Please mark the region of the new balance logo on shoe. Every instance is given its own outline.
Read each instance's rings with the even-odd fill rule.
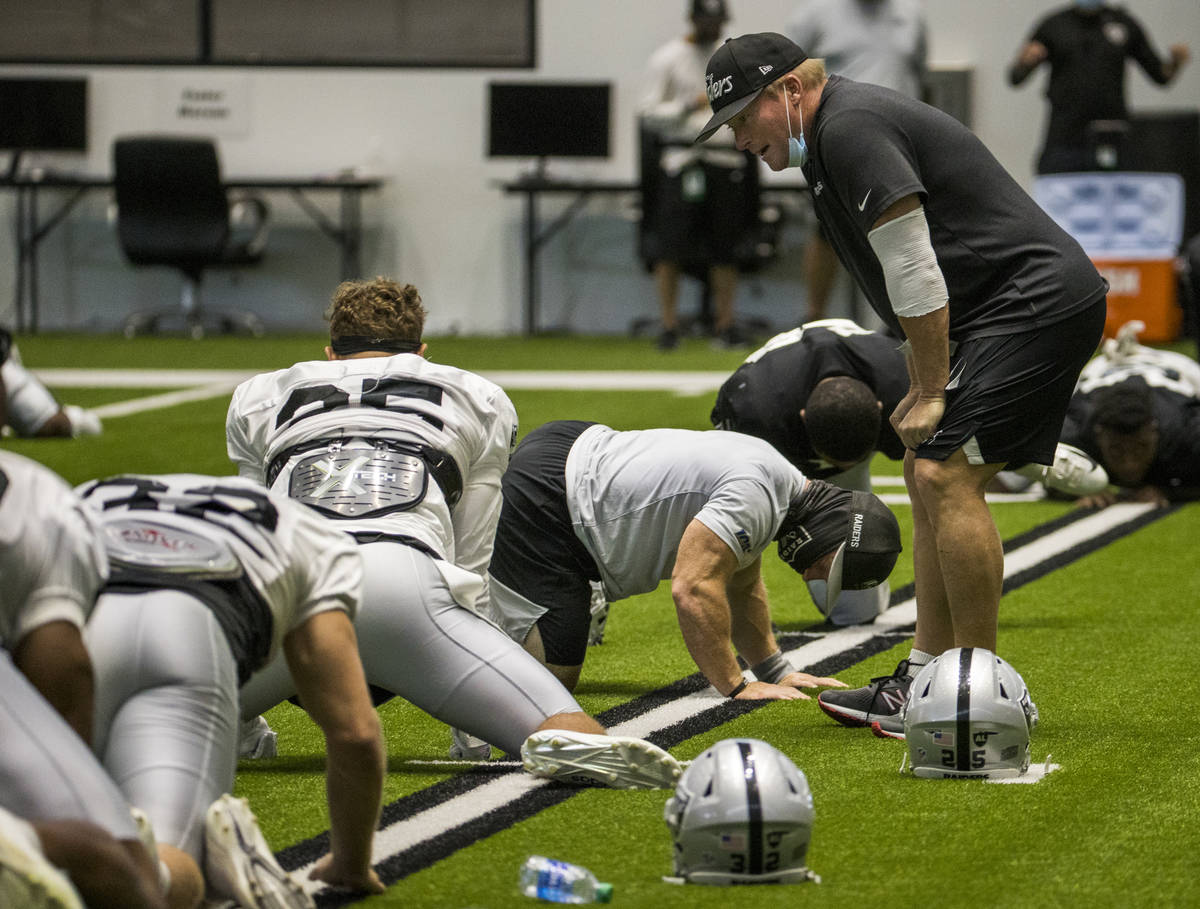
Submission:
[[[899,663],[892,675],[875,678],[866,686],[857,689],[827,690],[818,695],[818,704],[824,712],[839,723],[849,726],[871,726],[877,721],[897,717],[907,697],[912,680],[907,659]]]

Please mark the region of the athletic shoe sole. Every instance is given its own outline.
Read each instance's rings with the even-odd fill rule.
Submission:
[[[562,730],[542,730],[531,735],[522,745],[521,754],[523,765],[527,771],[535,775],[580,785],[601,786],[617,789],[653,789],[674,788],[682,769],[678,761],[664,750],[643,739],[593,734]]]
[[[85,909],[83,902],[65,874],[49,862],[42,853],[38,836],[32,827],[22,820],[0,809],[0,906],[27,909]]]
[[[903,730],[897,731],[893,729],[885,729],[879,721],[871,722],[871,728],[873,733],[876,737],[906,741],[906,736]]]
[[[220,897],[232,899],[247,909],[315,909],[314,901],[294,879],[280,867],[261,832],[246,800],[234,798],[226,793],[211,805],[206,816],[206,869],[210,890]]]
[[[870,725],[868,718],[870,714],[865,712],[828,704],[818,698],[818,706],[830,717],[841,724],[850,727],[862,727]]]

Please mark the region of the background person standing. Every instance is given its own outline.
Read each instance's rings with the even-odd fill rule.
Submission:
[[[805,0],[798,4],[788,25],[787,35],[813,57],[824,58],[827,71],[860,81],[886,86],[914,98],[921,98],[927,63],[927,32],[922,0]],[[803,268],[807,291],[807,322],[822,319],[827,315],[829,298],[841,269],[836,255],[818,221],[805,248]]]
[[[715,143],[713,148],[698,149],[690,141],[707,116],[708,100],[704,84],[704,65],[721,38],[729,16],[724,0],[691,0],[691,31],[657,48],[648,64],[645,93],[640,105],[642,129],[654,132],[661,147],[653,182],[656,188],[643,203],[653,209],[645,214],[654,225],[646,244],[652,265],[662,325],[656,346],[664,351],[676,348],[683,334],[677,311],[679,284],[686,262],[701,262],[706,272],[713,313],[711,330],[715,341],[732,347],[744,341],[734,319],[734,303],[740,270],[736,258],[752,223],[748,216],[747,194],[754,191],[745,178],[747,169],[758,165],[727,143]]]
[[[1046,94],[1050,107],[1043,146],[1035,168],[1039,174],[1096,170],[1113,164],[1098,163],[1090,128],[1099,121],[1125,121],[1129,117],[1125,91],[1126,59],[1133,59],[1153,82],[1164,87],[1174,80],[1191,55],[1187,44],[1171,44],[1168,59],[1162,60],[1140,23],[1122,8],[1113,7],[1100,0],[1078,0],[1049,14],[1037,24],[1008,70],[1010,85],[1019,86],[1040,64],[1049,63],[1050,73]]]

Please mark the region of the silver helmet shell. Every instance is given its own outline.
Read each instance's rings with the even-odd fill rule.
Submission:
[[[914,678],[901,712],[913,775],[925,778],[1011,778],[1025,773],[1030,763],[1030,735],[1039,718],[1022,676],[1007,662],[984,648],[954,648],[929,661]]]
[[[792,883],[815,878],[805,865],[814,816],[812,795],[806,777],[785,754],[758,738],[724,739],[700,754],[682,774],[663,814],[674,841],[674,873],[688,882],[705,884]]]

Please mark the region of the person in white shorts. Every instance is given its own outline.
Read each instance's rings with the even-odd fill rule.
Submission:
[[[89,906],[163,906],[153,860],[143,846],[128,803],[90,751],[93,702],[92,667],[80,632],[109,567],[93,521],[66,483],[52,471],[22,456],[0,450],[0,655],[0,806],[8,812],[0,827],[0,895],[8,896],[33,880],[53,889],[52,870],[45,867],[46,860],[64,869]]]
[[[245,801],[230,798],[237,762],[238,685],[281,651],[306,708],[326,737],[331,852],[318,861],[311,878],[357,891],[380,892],[384,889],[371,866],[371,848],[380,810],[384,761],[381,732],[358,658],[352,619],[362,590],[362,562],[353,543],[296,503],[240,478],[178,474],[116,477],[85,483],[78,492],[102,525],[111,573],[85,631],[96,674],[96,752],[127,798],[148,814],[169,873],[173,906],[197,906],[206,891],[244,906],[312,907],[312,897],[277,864]]]
[[[801,687],[842,686],[837,680],[794,671],[772,634],[767,594],[761,576],[761,555],[775,541],[781,558],[808,581],[826,580],[826,607],[835,602],[842,589],[875,587],[886,580],[901,548],[897,519],[872,493],[842,489],[806,477],[766,440],[736,432],[659,429],[620,432],[606,426],[578,421],[552,421],[531,432],[520,444],[504,477],[504,499],[490,571],[492,602],[509,634],[545,662],[569,689],[577,685],[585,655],[590,618],[591,582],[600,581],[610,602],[651,591],[668,577],[684,641],[701,672],[722,695],[744,699],[805,699]],[[751,666],[755,681],[743,678],[734,650]]]
[[[240,474],[307,505],[330,526],[358,543],[365,567],[364,601],[356,622],[361,656],[369,683],[407,700],[451,726],[511,754],[521,753],[534,772],[552,771],[552,739],[573,751],[570,741],[582,741],[597,782],[619,787],[672,785],[680,769],[671,756],[644,740],[609,737],[549,672],[479,612],[486,604],[486,577],[500,505],[500,484],[518,428],[515,410],[502,388],[473,373],[428,361],[421,337],[426,314],[416,287],[378,278],[339,286],[328,313],[331,338],[324,361],[308,361],[248,380],[235,390],[227,417],[227,449]],[[275,664],[256,676],[243,691],[243,717],[252,717],[293,693],[285,668]],[[457,745],[451,756],[469,757],[470,741]],[[570,776],[589,774],[585,765],[568,770]]]

